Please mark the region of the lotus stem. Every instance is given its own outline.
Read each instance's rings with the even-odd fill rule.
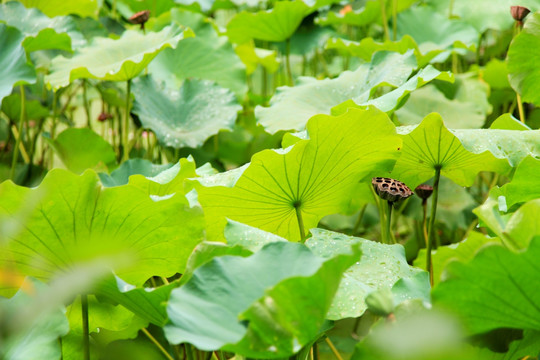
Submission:
[[[91,123],[91,119],[90,108],[87,95],[87,89],[88,83],[84,78],[82,81],[83,98],[83,102],[86,115],[87,119],[87,128],[92,129]]]
[[[330,348],[335,357],[339,360],[343,360],[343,359],[339,353],[339,352],[336,348],[332,342],[329,338],[330,337],[326,337],[325,340],[327,344]]]
[[[128,79],[126,86],[126,105],[124,121],[123,132],[123,156],[122,160],[126,162],[129,158],[129,127],[130,105],[130,95],[131,83],[131,79]]]
[[[290,39],[289,37],[286,41],[286,67],[289,85],[290,86],[294,86],[293,78],[291,69],[290,58]]]
[[[19,153],[19,149],[21,142],[24,123],[26,119],[25,96],[25,92],[24,85],[20,85],[20,96],[21,98],[20,103],[21,105],[19,122],[18,127],[19,133],[17,137],[16,135],[16,140],[15,145],[13,149],[13,154],[11,167],[10,172],[10,178],[13,182],[15,175],[15,171],[17,163]]]
[[[303,218],[301,212],[301,208],[300,210],[301,205],[300,201],[296,201],[293,205],[295,209],[298,223],[301,240],[302,244],[303,242],[304,244],[306,235],[305,234]]]
[[[435,230],[435,220],[437,207],[438,197],[439,184],[441,169],[440,165],[437,165],[435,169],[436,172],[433,187],[433,194],[431,210],[428,232],[428,239],[426,253],[426,269],[429,273],[430,281],[432,287],[434,282],[433,275],[433,268],[431,251],[434,240]]]
[[[89,335],[89,331],[88,308],[88,299],[86,294],[82,294],[81,297],[82,320],[83,336],[83,360],[90,360],[90,356]]]
[[[388,26],[388,22],[387,18],[386,9],[385,0],[379,0],[381,9],[381,13],[383,28],[384,30],[385,40],[390,40],[389,30]]]
[[[447,17],[452,18],[453,14],[454,0],[450,0],[449,5],[449,16]]]
[[[427,249],[428,240],[427,221],[427,199],[423,199],[422,202],[423,212],[423,216],[422,227],[425,244],[425,245]]]
[[[149,339],[160,351],[168,360],[174,360],[172,357],[163,347],[148,331],[146,328],[141,328],[142,331]]]
[[[359,232],[358,231],[361,225],[365,211],[367,207],[367,203],[366,205],[364,205],[360,211],[357,219],[354,226],[352,231],[352,235],[354,235]]]
[[[398,4],[398,0],[393,0],[392,8],[393,34],[393,41],[396,41],[397,39],[397,22]]]
[[[386,226],[386,243],[389,244],[396,242],[392,240],[391,231],[391,218],[393,203],[389,201],[387,201]]]

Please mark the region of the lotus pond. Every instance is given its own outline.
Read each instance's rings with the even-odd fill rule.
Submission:
[[[294,360],[530,360],[540,358],[540,43],[540,0],[301,0],[285,1],[233,0],[21,0],[0,3],[0,359],[209,360],[283,359]]]

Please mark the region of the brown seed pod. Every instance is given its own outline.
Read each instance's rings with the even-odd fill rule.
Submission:
[[[138,12],[133,15],[129,18],[129,21],[134,24],[140,24],[143,29],[144,26],[144,22],[145,24],[148,20],[150,15],[150,11],[148,10],[144,10],[139,12]]]
[[[521,6],[511,6],[511,14],[514,19],[519,22],[522,22],[525,17],[530,13],[530,10],[528,8]]]
[[[420,184],[422,185],[417,186],[415,190],[415,194],[421,198],[422,200],[426,200],[432,195],[433,191],[433,187],[429,185],[425,184]]]
[[[98,117],[98,121],[103,122],[105,121],[113,118],[112,114],[104,112],[102,112]]]
[[[376,177],[372,179],[372,184],[375,191],[379,197],[390,202],[396,202],[410,197],[413,193],[405,184],[401,182],[390,178]]]

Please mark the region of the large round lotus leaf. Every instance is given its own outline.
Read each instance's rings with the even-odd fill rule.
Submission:
[[[130,185],[108,188],[102,187],[96,174],[90,170],[79,176],[62,169],[52,169],[39,186],[31,189],[14,185],[10,180],[0,184],[0,218],[3,223],[7,221],[14,223],[24,221],[24,226],[3,245],[0,254],[0,266],[12,266],[22,274],[33,276],[39,279],[47,279],[56,272],[68,269],[78,263],[102,257],[111,257],[117,261],[113,269],[118,276],[137,286],[141,285],[152,275],[171,276],[182,270],[191,251],[201,239],[203,223],[200,210],[188,208],[185,198],[178,196],[167,198],[151,198],[145,191]],[[24,214],[20,216],[19,209],[24,209]]]
[[[136,158],[138,159],[130,159],[124,162],[116,169],[109,174],[105,173],[100,173],[98,174],[103,185],[106,187],[118,186],[127,184],[130,176],[138,174],[148,177],[153,177],[172,167],[174,164],[167,164],[159,165],[151,163],[149,160]]]
[[[367,307],[365,301],[367,295],[377,290],[384,289],[390,289],[399,279],[412,277],[423,271],[407,265],[404,248],[400,245],[387,245],[364,239],[348,236],[338,233],[320,229],[311,229],[312,237],[306,241],[306,245],[316,254],[323,257],[331,257],[354,244],[361,243],[362,257],[344,273],[328,314],[327,318],[331,320],[337,320],[350,317],[352,318],[360,316],[366,311]],[[427,289],[429,289],[429,282],[425,282]]]
[[[498,158],[506,158],[513,167],[517,166],[523,159],[529,156],[540,158],[540,130],[527,130],[529,131],[515,130],[481,129],[467,129],[463,130],[450,130],[460,141],[467,150],[476,154],[486,151],[490,152]]]
[[[58,135],[56,139],[46,139],[67,168],[72,171],[79,174],[89,168],[93,168],[98,167],[102,168],[107,167],[114,167],[116,164],[116,155],[111,145],[101,137],[93,131],[87,128],[68,128]]]
[[[26,38],[23,42],[23,46],[27,52],[48,49],[55,49],[71,51],[73,47],[78,47],[86,43],[84,38],[77,28],[75,21],[69,17],[61,17],[49,18],[38,10],[33,8],[29,9],[25,8],[21,3],[13,1],[0,5],[0,22],[4,22],[8,25],[16,28],[24,34]]]
[[[452,5],[452,15],[457,17],[465,21],[477,29],[481,34],[488,29],[497,30],[509,30],[514,22],[514,20],[510,14],[510,6],[515,5],[525,6],[532,10],[533,12],[540,9],[540,3],[536,0],[477,0],[473,1],[465,0],[429,0],[428,5],[436,9],[441,14],[445,16],[449,16],[449,10]]]
[[[325,14],[316,18],[316,23],[320,25],[331,25],[344,24],[356,26],[365,26],[376,22],[380,24],[382,23],[381,9],[381,0],[368,0],[359,3],[363,6],[356,9],[357,3],[351,3],[352,7],[350,11],[344,6],[341,10],[337,12],[330,10]],[[396,9],[398,13],[410,7],[417,0],[395,0]],[[393,12],[394,0],[383,0],[387,16]]]
[[[293,1],[278,1],[271,10],[252,13],[245,11],[238,13],[235,17],[231,19],[227,25],[227,35],[232,42],[241,44],[253,39],[277,42],[285,41],[291,37],[301,23],[302,19],[309,13],[309,9],[307,5],[299,0]]]
[[[49,17],[53,17],[74,14],[83,17],[93,17],[97,16],[100,0],[79,0],[75,1],[53,0],[20,0],[26,8],[37,8],[42,12]]]
[[[470,232],[467,238],[459,243],[446,246],[441,246],[434,250],[432,252],[433,273],[434,285],[437,285],[441,280],[441,276],[446,266],[452,261],[459,260],[457,261],[467,262],[471,260],[480,248],[487,244],[500,243],[500,241],[495,238],[490,238],[478,232]],[[422,248],[419,252],[417,257],[414,261],[414,266],[424,269],[426,268],[426,250]]]
[[[540,13],[534,13],[528,17],[522,32],[514,38],[508,51],[508,68],[510,84],[521,95],[524,102],[530,102],[540,106],[540,70],[537,65],[540,60],[540,55],[536,50],[540,45]]]
[[[149,10],[152,17],[156,17],[171,10],[175,5],[175,0],[116,0],[117,9],[120,14],[126,18],[130,17],[134,14],[141,11],[145,10]]]
[[[265,246],[258,252],[248,257],[234,256],[221,256],[211,260],[195,270],[190,280],[183,286],[172,291],[167,308],[170,324],[165,326],[165,336],[173,344],[188,342],[203,350],[223,350],[254,358],[270,358],[290,356],[298,351],[317,336],[338,286],[342,273],[361,256],[357,245],[344,248],[327,258],[316,256],[305,245],[287,242],[273,242]]]
[[[354,71],[346,71],[336,78],[320,80],[309,77],[300,77],[295,87],[280,87],[270,102],[270,107],[256,107],[256,117],[269,133],[274,133],[281,130],[303,130],[309,118],[318,114],[330,114],[331,108],[351,99],[357,104],[363,104],[367,102],[376,88],[383,85],[398,86],[404,84],[417,65],[414,56],[410,53],[402,55],[394,53],[380,53],[375,55],[371,63],[364,64]]]
[[[520,162],[516,169],[512,179],[510,182],[502,186],[501,191],[504,195],[507,208],[511,208],[514,204],[540,198],[540,177],[536,175],[540,174],[540,160],[529,156]]]
[[[175,26],[170,26],[159,32],[152,32],[145,34],[139,31],[129,30],[124,32],[118,40],[106,38],[95,38],[92,44],[77,50],[72,58],[66,58],[62,56],[56,57],[51,64],[51,72],[44,80],[54,88],[65,86],[75,79],[86,78],[115,81],[125,81],[136,77],[154,58],[160,51],[168,47],[175,47],[179,41],[185,37],[193,36],[191,31],[183,31]]]
[[[402,154],[392,171],[392,176],[406,183],[411,189],[435,176],[436,167],[441,169],[441,174],[462,186],[471,186],[480,171],[492,171],[503,173],[509,170],[508,160],[497,158],[487,150],[481,153],[470,152],[461,144],[460,140],[445,127],[442,119],[438,113],[431,113],[413,131],[403,137],[403,143]]]
[[[196,78],[214,81],[222,87],[230,89],[235,92],[239,99],[243,98],[247,90],[246,79],[246,68],[225,36],[218,36],[211,23],[204,16],[184,10],[172,9],[170,15],[170,20],[164,17],[168,24],[171,20],[179,25],[186,26],[193,30],[196,36],[182,41],[173,49],[164,49],[149,66],[150,74],[158,80],[166,82],[169,87],[175,89],[179,87],[185,79]]]
[[[457,48],[462,48],[474,50],[478,42],[479,34],[475,28],[463,21],[455,19],[451,19],[432,10],[427,7],[414,7],[399,14],[397,23],[398,37],[400,38],[407,34],[412,37],[418,45],[420,52],[425,53],[436,49],[445,50],[449,50]]]
[[[467,78],[459,77],[454,84],[455,92],[453,98],[449,99],[434,86],[430,85],[426,86],[411,93],[410,97],[402,107],[396,111],[399,122],[404,125],[419,124],[425,116],[431,113],[435,108],[445,121],[447,127],[457,129],[474,129],[481,128],[485,121],[486,115],[490,113],[492,109],[488,101],[488,97],[489,87],[482,81],[472,78]]]
[[[14,93],[5,97],[2,101],[1,111],[13,122],[16,123],[20,119],[21,105],[21,98],[20,93]],[[36,100],[30,100],[26,99],[25,104],[25,113],[26,119],[31,120],[40,120],[50,115],[50,110],[42,105],[40,101]]]
[[[3,49],[0,53],[0,102],[6,96],[10,94],[14,85],[28,83],[32,83],[36,80],[34,67],[27,62],[26,52],[21,44],[24,39],[24,35],[20,33],[16,28],[9,27],[4,24],[0,23],[0,49]]]
[[[150,76],[144,76],[134,81],[132,88],[136,100],[133,107],[133,112],[139,116],[144,127],[149,128],[155,133],[159,141],[167,146],[178,148],[185,147],[198,147],[209,137],[217,133],[222,129],[231,129],[235,122],[237,113],[242,108],[236,101],[235,94],[209,81],[203,80],[186,80],[178,91],[173,92],[155,83]]]
[[[540,293],[540,269],[537,264],[540,256],[540,237],[536,237],[525,252],[516,253],[497,245],[488,247],[478,253],[470,263],[453,262],[446,267],[447,280],[439,284],[432,294],[434,304],[451,310],[459,315],[471,334],[482,333],[499,328],[507,328],[540,330],[540,298],[536,295]]]
[[[349,55],[358,57],[367,62],[371,60],[374,53],[380,51],[387,51],[398,52],[403,54],[410,49],[416,49],[417,46],[414,40],[410,36],[406,35],[396,42],[391,41],[377,42],[372,38],[368,37],[362,39],[360,42],[352,41],[340,38],[332,38],[328,40],[325,46],[326,49],[335,49],[341,52]]]
[[[2,344],[0,348],[0,358],[7,360],[19,360],[35,358],[37,353],[43,359],[59,359],[61,355],[61,347],[58,341],[58,337],[65,335],[69,330],[69,326],[63,306],[55,306],[53,311],[44,311],[39,314],[41,315],[31,319],[30,324],[24,324],[30,328],[20,327],[20,323],[4,333]],[[35,306],[42,291],[47,286],[34,279],[27,278],[15,295],[9,299],[0,297],[0,318],[2,318],[4,329],[9,328],[7,326],[11,317],[17,318],[16,314],[27,313],[24,309],[30,306]],[[34,290],[30,293],[28,289]]]
[[[323,216],[339,212],[349,203],[349,197],[352,191],[365,176],[390,170],[400,153],[401,142],[395,134],[395,128],[386,114],[374,108],[366,110],[352,109],[345,114],[337,117],[322,115],[314,116],[308,123],[309,140],[298,141],[294,146],[283,150],[265,150],[254,155],[249,166],[238,179],[233,187],[213,186],[198,186],[197,190],[208,224],[207,232],[210,239],[221,238],[227,218],[241,222],[273,233],[293,241],[299,241],[301,237],[296,208],[302,215],[304,227],[302,232],[314,227]]]

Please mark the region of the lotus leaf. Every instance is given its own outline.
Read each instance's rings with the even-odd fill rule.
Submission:
[[[140,32],[132,30],[126,30],[118,40],[106,38],[95,38],[92,44],[77,50],[72,58],[67,58],[60,56],[53,59],[51,66],[51,73],[46,76],[46,81],[55,89],[67,85],[73,80],[81,78],[89,78],[114,81],[126,81],[135,77],[152,61],[159,52],[168,47],[175,47],[180,40],[194,34],[189,30],[183,31],[175,26],[170,26],[159,32],[152,32],[145,35]]]
[[[208,225],[207,231],[210,239],[221,239],[226,217],[268,231],[292,241],[299,241],[303,232],[315,226],[323,216],[338,212],[349,202],[349,196],[352,190],[365,176],[390,170],[399,154],[400,142],[395,135],[395,129],[387,115],[373,108],[366,110],[352,109],[347,113],[337,117],[322,115],[314,116],[308,123],[309,140],[301,140],[291,147],[283,150],[265,150],[254,155],[249,166],[238,179],[232,188],[223,186],[197,187],[200,201],[205,211],[205,215]],[[299,215],[303,220],[303,229],[299,224]]]

